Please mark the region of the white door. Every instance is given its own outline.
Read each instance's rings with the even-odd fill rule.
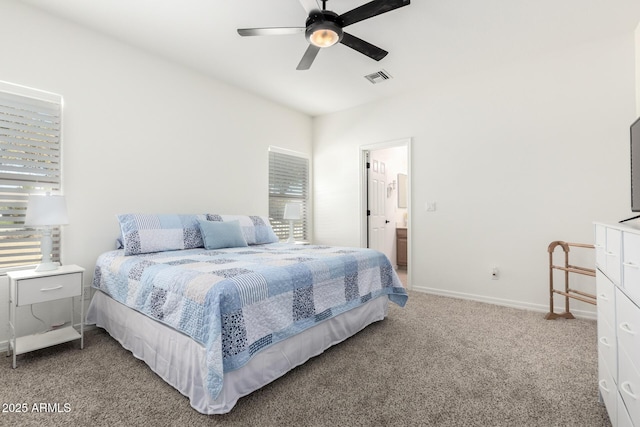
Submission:
[[[387,221],[385,213],[386,191],[386,169],[384,163],[375,158],[375,152],[368,152],[368,207],[368,247],[385,253],[385,230]]]
[[[385,254],[394,266],[397,264],[397,243],[396,234],[398,225],[407,227],[407,259],[411,258],[411,234],[408,228],[407,215],[410,211],[411,203],[410,191],[406,193],[406,205],[399,203],[398,174],[404,174],[407,178],[407,189],[409,189],[411,177],[410,168],[410,139],[367,145],[361,147],[360,200],[361,211],[360,215],[360,243],[362,247],[374,248]],[[407,287],[410,288],[411,265],[408,260],[406,267]]]

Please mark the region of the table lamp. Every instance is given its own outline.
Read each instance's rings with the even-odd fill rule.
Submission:
[[[60,263],[51,261],[51,254],[53,246],[51,231],[52,226],[68,224],[68,220],[66,204],[64,196],[58,195],[51,195],[48,193],[45,195],[29,195],[25,220],[25,225],[34,227],[43,227],[41,242],[42,262],[36,267],[35,271],[48,271],[57,269]]]
[[[289,220],[289,238],[286,243],[295,243],[293,225],[294,220],[301,220],[301,203],[286,203],[284,212],[283,219]]]

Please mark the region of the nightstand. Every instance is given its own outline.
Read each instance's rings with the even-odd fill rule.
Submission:
[[[16,271],[7,273],[9,280],[9,342],[6,350],[13,353],[13,368],[16,368],[16,355],[79,339],[81,350],[83,347],[84,295],[83,276],[84,268],[74,265],[64,265],[55,270],[40,272],[29,270]],[[44,303],[63,299],[69,299],[71,308],[71,325],[46,332],[22,336],[17,336],[17,323],[16,316],[17,308],[34,304]],[[80,297],[80,319],[78,327],[74,327],[74,297]]]

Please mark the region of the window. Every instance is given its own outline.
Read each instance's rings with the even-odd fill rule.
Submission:
[[[61,188],[61,124],[62,98],[58,95],[0,82],[0,271],[11,268],[37,264],[41,259],[40,242],[41,232],[24,226],[28,194],[60,193]],[[53,248],[51,261],[59,261],[60,253],[60,228],[56,227],[52,229]]]
[[[281,240],[286,240],[289,235],[289,221],[283,219],[284,211],[286,203],[293,202],[301,203],[302,219],[294,222],[294,238],[299,241],[306,241],[310,238],[309,227],[309,159],[305,155],[273,147],[269,147],[269,219],[276,234]]]

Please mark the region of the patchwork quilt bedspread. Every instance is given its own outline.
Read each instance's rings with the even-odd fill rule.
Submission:
[[[300,332],[324,320],[344,312],[382,295],[401,306],[405,306],[408,296],[387,257],[379,252],[369,249],[276,243],[264,245],[216,250],[192,249],[126,256],[122,249],[105,253],[98,258],[92,285],[120,302],[191,337],[205,346],[207,353],[208,386],[211,397],[216,398],[222,387],[223,373],[241,367],[257,352],[270,345]]]

